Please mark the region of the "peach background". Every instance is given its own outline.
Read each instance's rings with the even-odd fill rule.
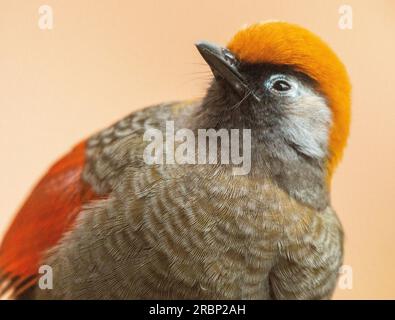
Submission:
[[[353,290],[337,290],[335,298],[395,298],[395,209],[394,167],[395,147],[395,74],[394,70],[395,44],[395,1],[347,1],[353,8],[354,21],[353,30],[339,30],[338,25],[338,9],[343,1],[261,1],[154,1],[0,0],[0,195],[0,234],[4,232],[12,216],[39,177],[52,162],[75,143],[134,110],[158,102],[202,96],[210,74],[193,46],[194,42],[202,38],[224,44],[243,24],[270,19],[279,19],[298,23],[321,35],[342,58],[349,70],[353,84],[353,119],[351,136],[344,160],[335,174],[333,186],[333,203],[344,225],[346,233],[346,256],[345,263],[353,267]],[[54,13],[54,30],[43,31],[38,28],[38,7],[44,4],[52,6]]]

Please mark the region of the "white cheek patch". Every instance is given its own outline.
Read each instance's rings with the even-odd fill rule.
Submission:
[[[303,94],[295,99],[295,101],[288,103],[285,107],[287,110],[285,118],[282,120],[281,127],[282,134],[285,139],[301,152],[313,158],[322,158],[327,155],[327,151],[329,135],[329,130],[332,120],[332,116],[331,111],[327,105],[325,99],[317,95],[313,92],[307,89]]]

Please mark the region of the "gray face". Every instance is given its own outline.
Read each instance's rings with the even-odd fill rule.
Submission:
[[[233,83],[218,74],[214,73],[215,77],[194,120],[194,124],[201,128],[251,129],[252,140],[251,151],[251,174],[258,177],[268,177],[293,196],[301,201],[319,209],[325,208],[329,201],[329,196],[326,181],[327,176],[326,163],[328,156],[328,141],[332,115],[324,97],[320,94],[313,80],[289,67],[268,65],[238,65],[237,70],[245,86],[243,90],[238,90],[237,83]]]
[[[317,160],[326,158],[329,130],[331,123],[331,112],[323,96],[319,93],[313,80],[289,67],[269,65],[244,64],[237,67],[243,78],[247,90],[241,94],[225,79],[217,75],[206,96],[205,103],[209,105],[204,113],[208,116],[205,120],[209,126],[215,127],[238,128],[251,128],[254,141],[257,147],[261,146],[271,155],[282,159],[291,160],[301,156]]]

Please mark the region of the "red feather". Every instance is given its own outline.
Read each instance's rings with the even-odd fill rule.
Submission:
[[[34,189],[14,219],[3,240],[0,250],[0,272],[5,276],[5,280],[13,280],[18,279],[19,283],[36,275],[42,258],[46,251],[55,245],[66,231],[70,230],[83,205],[91,200],[99,198],[87,184],[83,182],[81,177],[85,161],[85,142],[82,142],[54,165],[50,169]]]

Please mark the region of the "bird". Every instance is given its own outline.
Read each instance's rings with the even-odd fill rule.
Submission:
[[[203,98],[159,104],[139,110],[79,143],[49,169],[27,198],[8,229],[0,247],[0,293],[12,299],[296,299],[330,299],[336,287],[339,269],[343,262],[343,228],[331,203],[331,183],[334,171],[342,158],[349,134],[351,114],[351,85],[346,68],[334,51],[316,34],[296,24],[281,21],[257,22],[241,28],[224,47],[205,41],[196,42],[197,49],[214,74]],[[144,154],[148,144],[144,134],[151,129],[163,132],[169,120],[177,130],[186,129],[195,134],[200,130],[250,130],[251,169],[243,174],[235,174],[233,163],[147,163]],[[40,285],[42,265],[51,269],[52,288]]]

